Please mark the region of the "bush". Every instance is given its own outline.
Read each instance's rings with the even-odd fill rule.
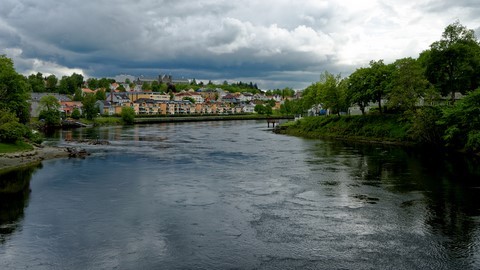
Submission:
[[[121,113],[122,120],[127,124],[132,124],[134,123],[135,113],[134,109],[130,107],[123,107]]]
[[[24,125],[17,122],[9,122],[0,126],[0,141],[8,143],[14,143],[26,136],[28,132],[28,128]]]
[[[76,108],[75,108],[72,113],[71,116],[72,118],[77,120],[80,119],[81,115],[80,111]]]

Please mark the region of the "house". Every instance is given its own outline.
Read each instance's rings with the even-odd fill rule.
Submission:
[[[65,113],[66,116],[70,116],[72,112],[76,109],[79,110],[80,113],[82,113],[83,104],[79,101],[60,101],[61,108],[61,112]]]
[[[226,94],[226,95],[222,97],[222,101],[226,103],[229,103],[236,104],[240,102],[238,98],[235,95],[231,94]]]
[[[122,105],[130,102],[130,99],[128,93],[124,92],[111,92],[107,94],[106,99],[106,100],[111,102],[113,104],[118,105]]]
[[[242,107],[242,112],[247,113],[254,113],[254,111],[255,105],[251,103],[247,104]]]

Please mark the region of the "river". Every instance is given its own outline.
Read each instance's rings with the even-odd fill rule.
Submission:
[[[48,139],[49,144],[83,147],[93,154],[85,159],[59,159],[45,161],[38,167],[14,171],[0,176],[0,269],[480,269],[480,165],[467,157],[447,155],[428,150],[316,140],[310,140],[271,133],[264,121],[227,121],[219,122],[175,123],[81,129],[58,132]],[[100,139],[109,141],[111,145],[97,146],[67,141],[72,139]]]

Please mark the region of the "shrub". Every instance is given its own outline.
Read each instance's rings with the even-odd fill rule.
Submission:
[[[135,113],[134,109],[130,107],[123,107],[121,113],[122,120],[127,124],[132,124],[134,123]]]
[[[0,141],[8,143],[14,143],[19,140],[23,138],[28,132],[28,128],[24,125],[17,122],[9,122],[0,126]]]

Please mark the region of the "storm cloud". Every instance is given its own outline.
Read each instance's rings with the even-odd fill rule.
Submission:
[[[263,89],[290,87],[301,89],[318,80],[320,74],[325,70],[346,75],[373,60],[383,59],[388,62],[405,57],[416,57],[433,42],[440,39],[445,26],[457,20],[472,30],[480,28],[479,5],[474,0],[444,1],[419,0],[415,1],[330,1],[309,0],[297,1],[284,0],[268,1],[241,0],[237,1],[211,0],[188,1],[184,0],[86,1],[62,0],[3,0],[0,6],[0,54],[5,54],[14,60],[17,70],[26,75],[38,72],[60,76],[76,72],[88,77],[113,77],[120,74],[155,76],[161,73],[168,73],[174,76],[219,81],[254,81]]]

